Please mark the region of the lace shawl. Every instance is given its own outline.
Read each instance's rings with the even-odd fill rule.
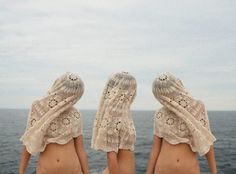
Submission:
[[[156,111],[154,119],[154,134],[165,139],[167,141],[172,144],[185,143],[189,144],[193,152],[198,152],[200,156],[208,152],[210,147],[216,139],[215,138],[210,129],[208,117],[207,112],[204,105],[202,101],[197,100],[193,98],[185,88],[180,80],[171,74],[169,73],[165,73],[156,78],[153,83],[153,92],[154,96],[158,99],[163,106],[160,110]]]
[[[24,134],[20,139],[26,147],[28,152],[35,156],[38,152],[43,152],[47,144],[52,143],[65,144],[74,137],[76,137],[82,134],[82,120],[81,113],[72,106],[81,98],[84,90],[84,85],[80,77],[74,74],[70,73],[66,73],[60,77],[56,80],[51,88],[48,92],[47,95],[40,99],[33,102],[32,106],[29,113],[26,129]]]
[[[136,133],[131,114],[130,106],[134,99],[136,94],[136,81],[134,77],[127,73],[123,72],[124,73],[118,73],[112,76],[108,81],[102,95],[97,113],[96,112],[96,117],[94,121],[93,129],[93,133],[91,143],[91,147],[96,150],[101,150],[106,152],[113,151],[118,152],[119,149],[127,149],[134,150],[134,144],[136,140]]]

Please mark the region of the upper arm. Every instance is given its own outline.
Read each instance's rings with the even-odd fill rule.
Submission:
[[[27,151],[26,146],[23,145],[22,150],[20,162],[19,167],[19,174],[20,174],[23,173],[21,174],[25,173],[28,163],[29,160],[31,156],[31,154]]]
[[[214,147],[215,146],[211,145],[209,151],[205,154],[206,158],[210,158],[214,157]]]
[[[28,151],[25,145],[23,145],[22,148],[22,158],[29,158],[31,155]]]
[[[155,135],[153,135],[153,139],[152,148],[153,151],[159,151],[161,147],[162,143],[162,138],[159,137]]]
[[[107,152],[107,156],[108,160],[117,160],[117,153],[113,151],[109,152]]]
[[[84,150],[83,136],[84,135],[81,135],[75,138],[74,139],[76,150],[77,148],[80,152],[80,150]]]
[[[210,169],[212,174],[216,174],[217,172],[216,161],[215,160],[214,149],[213,144],[210,148],[210,149],[205,155],[206,158],[208,162],[208,165]]]

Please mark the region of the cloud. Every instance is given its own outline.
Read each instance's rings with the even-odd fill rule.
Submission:
[[[44,94],[50,86],[55,78],[67,71],[75,72],[81,75],[86,85],[85,95],[77,106],[84,108],[96,108],[103,88],[108,76],[116,71],[130,71],[137,79],[139,92],[132,108],[139,109],[155,109],[160,106],[151,94],[151,85],[153,80],[160,72],[169,71],[181,78],[192,93],[206,102],[209,109],[235,109],[235,100],[236,92],[235,88],[236,62],[235,56],[236,28],[234,20],[236,3],[230,0],[190,1],[183,0],[167,1],[158,1],[150,0],[146,1],[136,0],[106,1],[108,0],[96,1],[75,0],[69,1],[61,0],[57,1],[35,0],[27,0],[23,2],[14,0],[2,2],[0,8],[0,81],[0,103],[1,107],[29,107],[32,100]]]

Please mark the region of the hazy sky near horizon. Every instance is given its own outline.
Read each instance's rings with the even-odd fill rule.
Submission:
[[[97,1],[81,0],[59,0],[55,1],[39,0],[26,0],[22,1],[12,0],[0,0],[0,108],[29,108],[33,100],[37,99],[44,95],[57,77],[67,71],[78,73],[85,83],[85,93],[76,106],[82,109],[96,109],[104,86],[109,75],[122,71],[128,71],[136,77],[138,84],[138,90],[136,99],[132,107],[136,109],[150,109],[155,110],[161,106],[155,99],[151,91],[152,82],[156,76],[162,72],[169,71],[181,79],[193,96],[204,101],[209,110],[236,110],[236,25],[235,21],[236,13],[236,1],[232,0],[170,0],[162,0],[158,1],[150,0],[101,0]]]

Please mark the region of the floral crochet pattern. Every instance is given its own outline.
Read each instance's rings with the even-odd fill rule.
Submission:
[[[153,93],[157,100],[164,106],[156,112],[154,118],[154,133],[155,135],[165,139],[167,141],[172,144],[185,143],[189,144],[193,152],[197,152],[201,155],[207,153],[210,147],[216,139],[210,130],[209,122],[208,117],[204,104],[200,101],[193,98],[185,88],[180,80],[171,74],[169,73],[165,73],[156,78],[153,83]]]
[[[131,114],[130,110],[130,106],[134,99],[136,94],[136,82],[133,76],[128,73],[124,72],[122,73],[118,73],[112,76],[108,81],[103,92],[101,99],[99,108],[94,121],[93,134],[91,143],[91,147],[96,150],[101,150],[106,152],[111,151],[118,152],[119,149],[127,149],[134,150],[134,144],[136,140],[136,133]]]
[[[25,133],[21,138],[21,140],[26,147],[29,153],[35,155],[40,152],[44,151],[47,144],[52,143],[65,144],[74,137],[76,137],[82,134],[82,118],[80,112],[72,106],[80,99],[82,95],[84,90],[84,85],[80,77],[75,74],[70,73],[66,73],[57,79],[45,97],[34,101],[31,108],[29,113],[28,120]]]

